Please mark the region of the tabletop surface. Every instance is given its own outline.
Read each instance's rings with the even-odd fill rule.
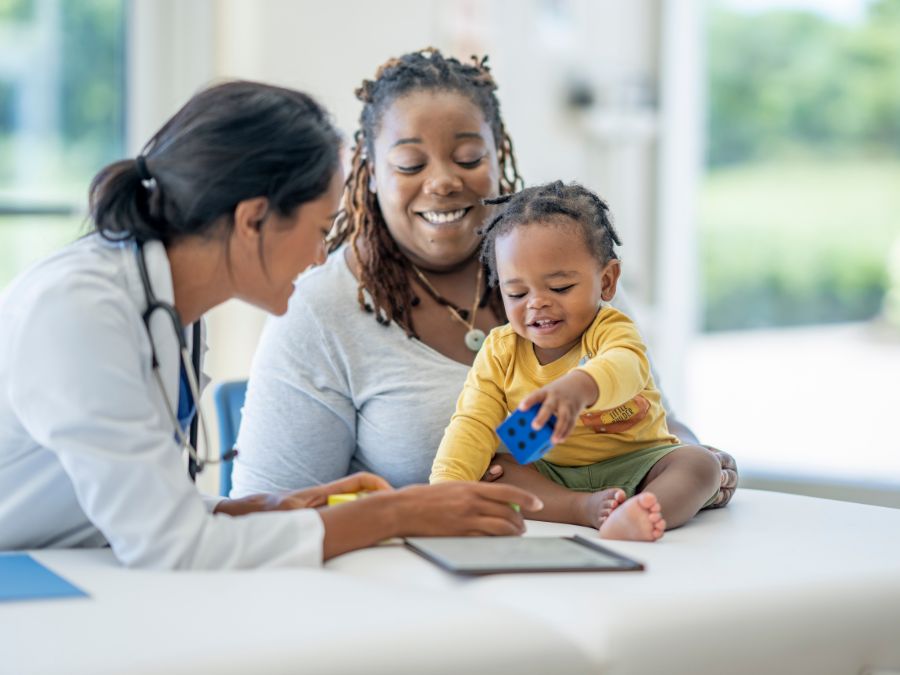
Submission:
[[[748,673],[767,672],[858,673],[863,666],[900,668],[900,510],[742,489],[726,509],[709,511],[655,543],[603,542],[607,547],[645,563],[645,572],[525,574],[462,578],[447,573],[395,542],[338,557],[319,569],[172,573],[122,569],[107,550],[34,551],[38,560],[88,592],[90,598],[0,604],[0,653],[9,672],[171,672],[296,672],[299,667],[308,672],[424,673],[440,672]],[[597,535],[587,528],[529,521],[528,535]]]

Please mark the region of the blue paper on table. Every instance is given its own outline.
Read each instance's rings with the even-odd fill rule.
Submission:
[[[538,430],[531,429],[531,423],[538,412],[541,404],[536,404],[525,411],[515,410],[497,429],[497,434],[513,456],[521,464],[527,464],[540,458],[550,450],[553,446],[550,440],[556,421],[556,417],[552,416],[547,424]]]
[[[27,554],[14,553],[12,554],[0,554],[0,602],[8,601],[70,597],[85,597],[86,593],[54,573]]]

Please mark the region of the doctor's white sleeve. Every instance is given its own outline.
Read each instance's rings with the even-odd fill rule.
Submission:
[[[315,510],[251,514],[240,517],[211,514],[188,477],[170,425],[154,403],[145,328],[126,293],[92,278],[77,278],[61,291],[30,308],[15,339],[16,358],[10,380],[11,396],[17,416],[35,441],[55,454],[74,487],[78,502],[89,520],[100,530],[121,562],[129,566],[164,569],[215,569],[321,564],[324,525]]]

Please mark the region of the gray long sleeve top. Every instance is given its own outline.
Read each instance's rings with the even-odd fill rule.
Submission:
[[[357,305],[357,282],[339,249],[324,264],[305,273],[298,281],[286,315],[268,320],[253,362],[237,447],[240,451],[234,465],[232,496],[241,497],[252,493],[296,489],[330,481],[362,469],[381,475],[394,486],[427,482],[432,463],[469,369],[405,334],[398,325],[381,326]],[[670,418],[670,428],[681,437],[693,438]],[[628,315],[630,311],[621,292],[614,303]]]

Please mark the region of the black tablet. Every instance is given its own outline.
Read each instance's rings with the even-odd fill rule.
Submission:
[[[411,537],[404,540],[408,548],[448,571],[462,575],[482,575],[504,573],[641,571],[645,568],[641,563],[616,553],[589,539],[576,535],[572,537]]]

